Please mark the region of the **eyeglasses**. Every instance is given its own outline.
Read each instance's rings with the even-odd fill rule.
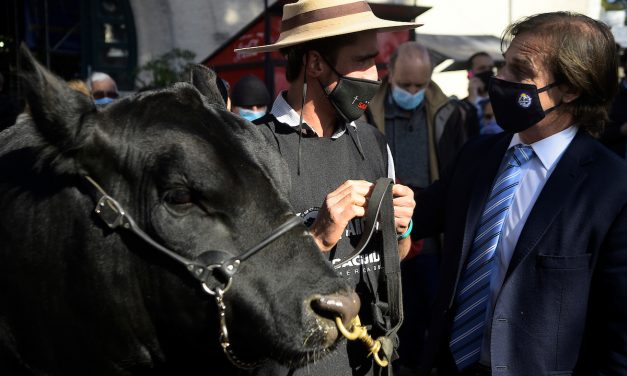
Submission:
[[[92,94],[93,98],[96,99],[101,99],[106,97],[109,98],[113,99],[117,99],[119,95],[117,92],[113,91],[102,91],[98,90],[100,91],[94,91]]]

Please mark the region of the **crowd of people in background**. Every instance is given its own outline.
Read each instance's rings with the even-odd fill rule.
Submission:
[[[417,136],[423,140],[417,144],[428,146],[424,142],[434,135],[434,143],[429,144],[429,153],[437,153],[439,164],[445,165],[467,139],[480,135],[495,134],[503,131],[496,121],[488,93],[490,77],[494,76],[498,69],[492,56],[483,50],[470,55],[466,63],[468,82],[468,96],[460,100],[453,96],[448,98],[431,78],[433,68],[429,51],[418,42],[408,42],[400,45],[390,57],[388,68],[391,74],[384,77],[380,92],[363,119],[386,133],[386,129],[395,118],[416,124],[424,121],[409,139],[414,141]],[[270,94],[264,82],[259,77],[246,73],[232,85],[221,78],[218,85],[230,111],[252,121],[265,115],[271,102]],[[619,84],[619,90],[610,111],[610,121],[599,139],[623,158],[627,158],[627,73],[624,74]],[[113,78],[104,72],[93,72],[86,80],[72,79],[68,81],[69,86],[90,97],[97,106],[103,106],[117,100],[121,95]],[[426,155],[413,153],[411,158],[401,161],[410,169],[400,168],[400,180],[416,187],[425,186],[424,182],[438,179],[432,170],[437,166],[426,166]],[[9,95],[7,90],[3,90],[5,78],[0,74],[0,130],[14,124],[17,116],[21,111],[18,99]],[[395,160],[400,160],[394,139],[406,140],[399,128],[392,127],[399,133],[387,136]],[[409,81],[404,84],[390,84],[390,76],[395,75],[407,80],[413,74],[415,83]],[[620,67],[627,72],[627,51],[620,55]],[[438,114],[445,114],[450,124],[432,124],[434,120],[443,121]],[[421,184],[412,184],[412,180],[419,179],[420,174],[426,176]],[[395,67],[399,54],[403,62]],[[444,112],[437,106],[446,104]],[[398,145],[401,150],[408,146]],[[421,244],[413,247],[425,247]]]
[[[467,140],[479,135],[495,134],[504,131],[497,122],[490,101],[488,90],[490,79],[499,71],[494,59],[488,52],[479,51],[469,56],[466,65],[468,81],[468,96],[460,100],[453,96],[447,97],[432,79],[433,67],[429,51],[419,43],[419,34],[416,42],[407,42],[402,44],[392,53],[388,64],[389,74],[383,78],[383,83],[375,99],[362,119],[378,128],[385,134],[397,166],[398,180],[403,181],[415,188],[422,187],[438,178],[436,171],[446,165]],[[218,87],[230,111],[250,121],[260,118],[268,112],[271,101],[271,95],[263,80],[253,74],[245,74],[232,84],[218,77]],[[610,109],[610,121],[599,136],[600,141],[622,157],[627,159],[627,50],[619,54],[623,74],[616,97]],[[105,72],[93,72],[86,80],[72,79],[67,82],[70,87],[90,97],[97,106],[101,107],[113,102],[121,96],[114,79]],[[11,126],[21,111],[20,101],[4,90],[5,77],[0,74],[0,130]],[[429,243],[420,241],[413,245],[411,254],[429,254]],[[412,132],[407,139],[402,127],[394,127],[395,122],[408,123]],[[411,148],[412,152],[405,158],[404,149]],[[420,145],[414,151],[413,141]],[[397,64],[399,56],[402,61]]]

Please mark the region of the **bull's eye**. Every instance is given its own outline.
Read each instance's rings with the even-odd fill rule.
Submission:
[[[187,205],[192,203],[192,194],[189,190],[185,189],[174,189],[166,193],[164,197],[164,201],[168,204],[173,205]]]

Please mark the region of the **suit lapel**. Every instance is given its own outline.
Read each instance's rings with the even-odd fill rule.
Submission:
[[[579,131],[567,149],[553,172],[547,181],[533,207],[520,235],[505,277],[506,280],[525,257],[534,250],[564,205],[569,199],[576,186],[582,182],[587,175],[585,168],[581,168],[583,164],[592,158],[589,146],[592,141],[583,131]]]
[[[471,193],[471,198],[466,218],[464,235],[461,253],[460,262],[458,266],[458,276],[459,276],[473,242],[476,230],[477,224],[481,216],[485,202],[491,189],[492,185],[508,146],[511,141],[512,135],[510,134],[506,137],[500,138],[485,154],[480,163],[482,167],[477,170],[477,175],[472,186]]]

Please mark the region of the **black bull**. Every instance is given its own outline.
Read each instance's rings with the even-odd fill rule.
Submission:
[[[22,115],[16,124],[0,134],[0,343],[0,374],[182,374],[201,371],[206,375],[234,372],[218,345],[219,326],[215,301],[184,268],[130,232],[112,231],[93,212],[96,197],[83,176],[90,175],[133,216],[138,225],[157,242],[183,256],[191,259],[208,250],[219,249],[235,255],[255,245],[293,213],[285,197],[289,182],[286,164],[252,125],[226,111],[215,87],[213,72],[197,68],[193,74],[195,84],[179,83],[173,87],[122,99],[104,109],[96,109],[91,101],[46,71],[22,48],[22,76],[28,88],[29,115]],[[234,353],[245,362],[269,357],[293,365],[302,365],[329,352],[339,339],[332,318],[336,315],[352,316],[356,311],[353,293],[324,260],[302,224],[242,263],[225,298],[227,326]],[[334,309],[323,301],[330,296],[346,305],[345,309]]]

